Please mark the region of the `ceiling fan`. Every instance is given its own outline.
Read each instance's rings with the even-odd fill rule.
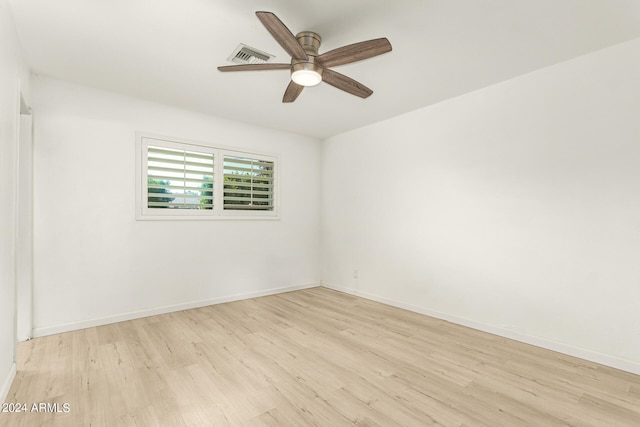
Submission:
[[[217,67],[222,72],[236,71],[281,70],[288,69],[291,73],[291,81],[285,91],[282,101],[286,103],[295,101],[305,87],[317,85],[323,81],[337,88],[365,99],[374,92],[357,81],[335,71],[329,68],[371,58],[393,50],[387,38],[380,38],[352,44],[319,54],[318,49],[321,43],[321,37],[316,33],[309,31],[303,31],[294,36],[276,15],[270,12],[259,11],[255,14],[274,38],[292,58],[290,64],[280,63],[248,64]]]

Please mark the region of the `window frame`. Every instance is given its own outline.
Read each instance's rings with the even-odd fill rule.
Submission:
[[[279,176],[280,163],[278,155],[267,153],[208,144],[203,142],[188,140],[180,138],[163,136],[139,131],[136,134],[136,220],[279,220]],[[208,153],[213,154],[213,209],[161,209],[149,208],[147,203],[148,197],[147,189],[148,175],[148,146],[164,147],[174,149]],[[272,196],[273,206],[272,210],[224,209],[224,156],[240,157],[269,162],[273,162],[273,179]]]
[[[277,208],[276,196],[277,192],[275,187],[278,181],[276,175],[276,163],[274,159],[268,156],[252,153],[244,153],[234,150],[220,150],[219,154],[220,158],[220,164],[217,170],[219,174],[216,174],[217,182],[221,183],[221,209],[227,216],[262,216],[266,213],[274,212]],[[254,160],[272,162],[273,164],[273,174],[272,174],[274,183],[272,189],[273,209],[269,210],[259,209],[255,210],[239,209],[224,209],[224,160],[226,156],[233,157],[239,157]],[[215,206],[215,191],[214,193],[214,208]]]

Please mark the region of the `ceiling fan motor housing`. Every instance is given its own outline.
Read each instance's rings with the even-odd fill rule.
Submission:
[[[308,31],[297,33],[296,38],[307,54],[308,58],[307,60],[300,60],[292,58],[291,65],[291,74],[292,74],[298,71],[309,71],[314,72],[321,76],[322,76],[323,69],[316,61],[316,59],[321,42],[321,37],[316,33]]]

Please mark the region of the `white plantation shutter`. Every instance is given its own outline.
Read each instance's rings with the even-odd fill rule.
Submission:
[[[224,210],[269,211],[274,210],[274,162],[269,160],[224,155],[224,191],[223,202]]]
[[[147,209],[182,209],[213,210],[213,195],[214,155],[206,152],[149,145],[147,149]]]
[[[259,219],[277,220],[279,211],[277,204],[277,189],[279,165],[278,157],[274,155],[214,147],[205,143],[137,133],[136,144],[136,220],[197,220],[238,219],[242,220]]]

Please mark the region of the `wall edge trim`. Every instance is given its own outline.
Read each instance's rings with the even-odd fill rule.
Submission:
[[[114,315],[45,327],[37,327],[33,329],[33,334],[34,338],[68,332],[83,329],[111,324],[131,320],[163,314],[225,303],[278,294],[299,290],[307,289],[320,286],[319,283],[306,284],[290,286],[232,295],[165,306]]]
[[[398,301],[352,288],[325,282],[322,282],[321,286],[330,289],[345,293],[428,316],[495,335],[578,358],[634,374],[640,375],[640,363],[620,358],[610,355],[541,337],[507,329],[492,325],[483,323],[418,306]]]
[[[15,362],[12,363],[7,376],[2,384],[2,388],[0,388],[0,404],[5,402],[16,375],[17,371],[17,366]]]

